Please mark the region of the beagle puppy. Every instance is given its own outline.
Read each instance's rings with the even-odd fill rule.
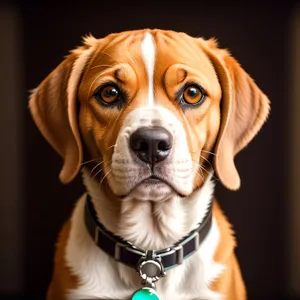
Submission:
[[[231,227],[213,196],[215,178],[231,191],[240,188],[240,178],[233,159],[255,136],[267,118],[269,111],[269,100],[227,50],[219,49],[215,39],[207,40],[172,31],[146,29],[112,34],[99,40],[91,36],[84,37],[83,45],[73,50],[65,59],[32,93],[29,105],[34,121],[45,138],[64,160],[59,176],[62,183],[70,183],[81,169],[86,192],[77,202],[70,218],[61,230],[56,247],[53,277],[47,293],[47,300],[86,299],[142,299],[183,300],[216,299],[241,300],[246,299],[246,291],[234,250],[236,244]]]

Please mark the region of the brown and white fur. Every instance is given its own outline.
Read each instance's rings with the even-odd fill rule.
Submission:
[[[252,140],[266,119],[269,109],[269,101],[250,77],[227,51],[218,48],[214,39],[206,40],[171,31],[153,30],[146,29],[113,34],[99,40],[89,36],[84,39],[84,45],[74,50],[39,86],[33,93],[30,100],[30,109],[36,123],[43,135],[64,160],[59,179],[64,183],[70,182],[81,169],[86,191],[91,195],[98,217],[107,229],[138,246],[148,249],[160,249],[170,246],[195,228],[205,215],[209,204],[213,200],[213,220],[211,229],[197,252],[180,265],[168,271],[167,276],[157,282],[157,291],[164,300],[222,299],[237,300],[246,299],[246,292],[234,251],[235,243],[231,227],[213,196],[215,175],[228,189],[237,190],[240,185],[240,179],[234,163],[234,156]],[[97,247],[85,228],[83,216],[85,194],[78,201],[71,217],[61,231],[57,245],[53,278],[47,294],[47,300],[80,299],[129,299],[133,292],[140,287],[140,278],[133,269],[115,261]],[[169,131],[173,138],[172,148],[167,158],[153,166],[153,170],[133,153],[129,141],[132,134],[141,127],[161,127]],[[122,99],[119,106],[112,106],[101,103],[95,97],[98,87],[107,82],[111,82],[126,92],[126,101]],[[201,105],[191,105],[177,101],[175,96],[181,88],[194,82],[205,90],[206,96]],[[152,171],[159,175],[162,180],[148,181]]]

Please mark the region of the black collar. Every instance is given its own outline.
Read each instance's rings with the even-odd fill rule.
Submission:
[[[110,232],[98,221],[94,207],[92,203],[90,195],[87,195],[85,206],[85,223],[89,233],[98,247],[117,261],[136,269],[142,260],[144,260],[150,256],[154,259],[159,259],[160,263],[162,266],[163,270],[167,270],[181,264],[184,259],[196,252],[200,244],[204,240],[208,233],[212,223],[212,204],[210,204],[207,213],[202,222],[196,229],[192,231],[186,236],[176,243],[168,248],[156,251],[150,250],[145,250],[137,247]]]

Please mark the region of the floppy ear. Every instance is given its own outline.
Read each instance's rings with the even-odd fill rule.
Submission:
[[[80,135],[77,122],[76,104],[77,98],[77,91],[81,76],[85,67],[93,52],[94,48],[86,45],[73,51],[33,92],[30,98],[29,107],[33,118],[38,128],[46,139],[57,152],[61,155],[64,160],[63,166],[59,176],[62,183],[67,183],[74,179],[80,168],[82,160],[82,147]],[[91,37],[85,39],[91,39]]]
[[[253,80],[242,68],[239,64],[226,50],[218,49],[215,40],[209,40],[204,47],[213,64],[219,80],[222,89],[221,112],[221,124],[217,141],[215,147],[214,167],[217,174],[222,183],[229,189],[235,190],[240,187],[240,178],[234,163],[234,156],[246,146],[251,141],[261,128],[267,117],[269,112],[270,106],[269,100],[258,87]]]

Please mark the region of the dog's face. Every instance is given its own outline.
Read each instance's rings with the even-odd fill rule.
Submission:
[[[177,36],[158,32],[153,33],[137,32],[124,34],[107,41],[86,69],[79,87],[79,100],[80,104],[79,123],[85,144],[92,159],[101,157],[103,171],[113,192],[119,196],[131,196],[138,199],[155,200],[167,199],[173,192],[186,196],[202,184],[204,173],[199,167],[201,150],[211,151],[217,136],[220,120],[220,110],[221,88],[213,66],[204,52],[193,51],[197,45],[193,39],[183,44],[185,51],[175,45],[179,43]],[[195,66],[201,66],[198,70]]]
[[[269,105],[265,96],[227,51],[218,49],[214,41],[193,38],[185,34],[168,31],[152,30],[139,30],[110,35],[103,39],[86,38],[84,46],[75,50],[38,88],[31,97],[30,107],[34,118],[44,135],[65,160],[63,169],[60,175],[63,182],[71,181],[79,170],[83,158],[94,161],[102,175],[102,180],[106,180],[111,190],[116,196],[131,197],[142,200],[164,200],[175,194],[186,197],[202,185],[213,164],[217,174],[225,186],[232,189],[238,189],[240,182],[234,163],[234,155],[242,149],[253,137],[262,125],[268,113]]]

